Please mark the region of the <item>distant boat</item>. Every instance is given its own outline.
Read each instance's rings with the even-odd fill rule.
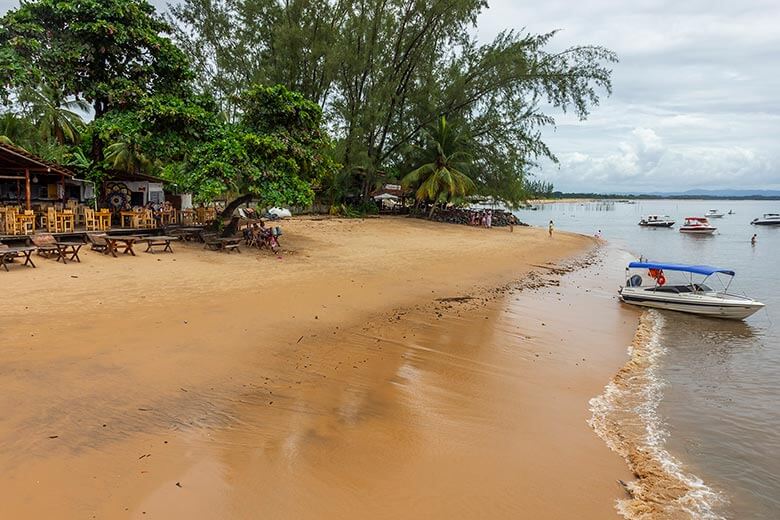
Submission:
[[[711,218],[721,218],[725,215],[724,214],[719,212],[717,209],[710,209],[705,215],[706,217]]]
[[[763,308],[764,304],[748,297],[727,293],[731,280],[720,291],[714,290],[705,284],[713,274],[722,274],[732,278],[736,273],[732,270],[699,265],[689,265],[643,262],[631,262],[626,269],[627,282],[625,286],[619,289],[620,300],[628,304],[689,313],[718,318],[744,319]],[[684,283],[667,285],[666,273],[686,273],[683,277]],[[647,281],[639,274],[630,275],[632,270],[647,270]],[[694,282],[693,275],[700,275],[704,277],[700,282]]]
[[[686,217],[684,223],[679,230],[684,233],[699,234],[712,234],[717,228],[710,225],[709,220],[705,217]]]
[[[729,210],[728,215],[730,215],[734,214],[734,211],[733,210]]]
[[[752,221],[751,220],[751,224],[756,225],[780,225],[780,214],[768,213],[769,214],[764,214],[761,218],[757,218]]]
[[[639,221],[638,225],[645,227],[657,227],[668,228],[672,227],[676,223],[669,216],[649,215],[644,217]]]

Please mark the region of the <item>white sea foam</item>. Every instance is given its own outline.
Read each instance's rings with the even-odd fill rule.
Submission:
[[[667,431],[657,409],[663,397],[664,380],[659,376],[659,362],[666,352],[661,333],[665,324],[662,314],[656,311],[646,311],[642,317],[634,339],[628,350],[630,360],[605,388],[605,392],[589,401],[592,414],[589,424],[611,449],[624,457],[637,479],[625,485],[630,498],[617,500],[616,508],[623,517],[632,520],[666,518],[684,518],[718,520],[724,518],[717,513],[717,507],[724,503],[724,497],[709,487],[699,478],[684,469],[683,464],[666,450]]]

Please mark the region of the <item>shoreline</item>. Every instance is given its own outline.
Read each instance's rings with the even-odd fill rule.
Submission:
[[[491,509],[493,517],[515,517],[518,510],[546,515],[564,511],[616,516],[613,503],[622,491],[614,482],[628,471],[587,426],[588,402],[625,361],[625,346],[610,327],[618,319],[624,335],[631,328],[630,314],[612,308],[608,324],[582,323],[581,313],[559,304],[560,293],[596,302],[580,289],[581,274],[555,281],[558,263],[595,243],[592,239],[558,232],[552,245],[543,230],[487,231],[397,219],[358,221],[285,221],[288,251],[280,260],[268,254],[227,257],[178,247],[175,256],[114,260],[89,254],[64,282],[70,291],[22,297],[2,350],[9,362],[0,382],[18,397],[0,399],[4,487],[13,498],[0,506],[2,516],[137,517],[248,517],[262,509],[268,517],[407,516],[412,508],[419,517],[468,517]],[[38,278],[9,277],[11,288],[60,281],[70,267],[45,263]],[[45,313],[48,298],[81,303],[54,316]],[[140,272],[156,290],[133,292]],[[508,290],[518,278],[525,279],[523,293]],[[590,335],[585,347],[577,333],[583,327]],[[105,280],[117,280],[118,297]],[[579,362],[580,348],[587,348],[586,362]],[[168,281],[170,289],[160,292],[158,283]],[[615,345],[602,353],[602,341]]]

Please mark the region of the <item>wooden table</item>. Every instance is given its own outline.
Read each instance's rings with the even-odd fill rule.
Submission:
[[[139,228],[139,219],[142,215],[138,212],[134,211],[120,211],[120,223],[121,227]],[[126,218],[129,222],[129,226],[125,226]]]
[[[146,252],[154,253],[154,247],[162,247],[162,252],[168,252],[173,253],[171,246],[171,242],[179,240],[179,237],[171,236],[166,236],[158,236],[146,237],[139,240],[146,243],[147,247],[145,251]]]
[[[57,241],[56,244],[58,247],[58,255],[57,261],[62,260],[64,264],[67,264],[67,260],[76,261],[80,263],[80,259],[78,255],[80,248],[85,244],[82,242],[65,242]],[[70,255],[69,259],[66,255]]]
[[[111,213],[106,210],[95,211],[95,218],[97,222],[97,226],[99,230],[104,230],[102,231],[108,230],[111,226]]]
[[[139,239],[139,237],[131,236],[105,236],[105,238],[107,245],[106,249],[104,250],[104,254],[110,254],[116,258],[120,247],[123,247],[122,254],[129,254],[133,256],[136,256],[133,250],[133,246]]]
[[[239,237],[228,237],[226,238],[214,238],[206,240],[204,248],[207,248],[216,251],[221,251],[229,253],[234,250],[239,253],[241,252],[239,247],[240,243],[243,239]]]
[[[23,265],[28,265],[34,268],[36,267],[30,255],[38,249],[35,247],[27,246],[25,247],[12,247],[0,249],[0,263],[6,271],[9,271],[7,264],[17,257],[24,257],[25,261]]]
[[[185,241],[200,241],[200,234],[204,228],[198,227],[183,227],[177,229],[171,232],[178,235]]]

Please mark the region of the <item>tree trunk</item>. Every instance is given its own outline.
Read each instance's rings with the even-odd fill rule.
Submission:
[[[222,237],[232,236],[237,231],[238,225],[238,219],[231,218],[233,213],[239,206],[248,202],[252,199],[253,195],[249,194],[245,194],[238,197],[229,203],[219,215],[214,224],[215,228],[227,219],[230,219],[229,224],[224,227],[221,233]]]
[[[431,220],[433,215],[436,208],[436,202],[432,203],[430,211],[428,215],[428,220]]]

